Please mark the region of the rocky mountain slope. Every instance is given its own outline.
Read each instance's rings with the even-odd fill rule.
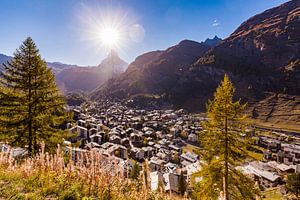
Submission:
[[[291,115],[289,123],[300,125],[299,107],[300,83],[300,0],[293,0],[250,18],[244,22],[227,38],[214,47],[190,41],[183,41],[177,45],[166,50],[151,52],[138,57],[134,62],[130,64],[127,71],[119,77],[108,82],[93,92],[91,97],[96,100],[103,97],[131,98],[140,95],[154,96],[167,102],[176,107],[182,107],[193,111],[205,109],[205,103],[212,95],[225,73],[229,74],[237,89],[237,97],[249,102],[249,109],[256,109],[255,118],[267,121],[275,118],[279,124],[283,115],[288,115],[291,108],[296,109]],[[274,105],[272,110],[280,110],[281,114],[273,117],[273,112],[269,112],[269,105]],[[269,97],[274,96],[284,97],[285,103],[281,104],[282,98],[277,99],[279,103],[271,104],[274,99]],[[268,118],[261,117],[269,115]]]
[[[295,130],[299,130],[300,124],[300,95],[290,95],[279,93],[270,93],[267,97],[257,102],[249,107],[249,112],[253,117],[258,124],[269,125],[276,124],[283,128],[291,129]]]
[[[212,47],[216,46],[222,42],[222,39],[216,36],[215,37],[211,39],[209,38],[208,38],[202,43],[206,43],[204,44],[208,45]]]
[[[201,68],[211,67],[217,70],[223,70],[230,74],[238,89],[238,93],[241,97],[250,101],[250,109],[254,111],[252,117],[264,122],[273,122],[279,124],[288,124],[300,126],[300,101],[299,97],[300,93],[300,0],[293,0],[255,16],[242,23],[238,29],[221,43],[196,62],[193,67],[201,71]]]
[[[94,67],[74,67],[62,70],[56,77],[58,83],[60,87],[63,91],[73,91],[75,90],[90,91],[94,89],[98,86],[103,84],[106,81],[112,78],[116,77],[122,73],[126,70],[128,64],[120,58],[116,52],[112,51],[98,66]]]
[[[146,94],[157,94],[161,96],[166,95],[173,90],[175,85],[184,73],[189,70],[189,66],[197,60],[202,55],[210,49],[210,46],[204,43],[200,43],[188,40],[183,40],[178,44],[165,50],[150,52],[137,57],[135,61],[131,63],[125,73],[121,74],[118,78],[112,80],[101,86],[92,93],[91,97],[94,99],[110,96],[121,98],[127,97],[127,95]]]
[[[13,57],[7,56],[5,55],[0,53],[0,64],[5,63],[11,59]]]

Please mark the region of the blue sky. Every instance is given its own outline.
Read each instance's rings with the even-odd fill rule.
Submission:
[[[148,51],[164,49],[175,44],[184,39],[189,39],[197,41],[202,41],[209,37],[213,37],[216,35],[222,38],[226,38],[244,21],[250,17],[272,7],[277,6],[288,0],[171,0],[122,0],[118,1],[112,0],[0,0],[0,52],[10,56],[27,36],[31,36],[39,47],[42,57],[49,61],[59,61],[65,63],[83,65],[96,65],[106,56],[107,50],[100,45],[91,32],[91,30],[98,26],[97,21],[99,17],[103,18],[113,16],[118,19],[124,28],[138,25],[143,32],[139,31],[138,40],[127,39],[118,51],[121,57],[128,62],[132,61],[139,55]]]

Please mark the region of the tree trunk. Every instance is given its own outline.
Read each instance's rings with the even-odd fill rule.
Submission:
[[[31,82],[31,77],[29,77],[29,82],[28,99],[28,103],[29,101],[28,108],[28,115],[29,119],[28,120],[28,151],[30,158],[32,155],[32,150],[33,152],[32,143],[32,134],[33,136],[32,129],[33,129],[32,124],[32,104],[31,99],[32,99]]]
[[[29,134],[28,141],[28,149],[29,155],[31,158],[32,154],[32,121],[33,120],[29,119],[28,130]]]
[[[224,196],[224,200],[229,200],[228,187],[228,132],[227,121],[227,117],[225,117],[225,153],[224,160],[225,164],[224,175],[224,181],[223,186]]]

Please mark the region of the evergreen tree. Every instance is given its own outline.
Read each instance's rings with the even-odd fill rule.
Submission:
[[[36,153],[39,148],[39,142],[44,141],[48,149],[57,145],[57,143],[62,142],[63,131],[59,129],[61,125],[67,118],[63,107],[65,104],[55,82],[55,78],[51,70],[47,68],[45,63],[42,59],[36,46],[32,39],[28,37],[14,54],[13,59],[2,66],[3,69],[0,75],[0,119],[1,139],[10,142],[11,145],[15,145],[28,148],[29,155]]]
[[[247,147],[250,143],[250,136],[245,132],[247,116],[243,113],[247,104],[243,104],[239,101],[234,102],[233,99],[235,89],[228,76],[226,75],[214,95],[214,100],[208,102],[207,111],[208,121],[203,124],[204,131],[200,134],[200,141],[203,145],[203,149],[200,153],[204,163],[199,174],[202,178],[195,189],[197,199],[218,199],[222,195],[224,200],[241,199],[255,199],[256,193],[255,185],[253,181],[235,168],[240,164],[247,155]]]

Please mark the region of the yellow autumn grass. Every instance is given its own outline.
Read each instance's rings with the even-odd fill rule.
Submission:
[[[160,199],[173,200],[185,199],[176,195],[166,194],[160,191],[153,192],[149,190],[149,185],[142,173],[140,179],[136,181],[126,178],[126,173],[122,167],[119,167],[118,163],[96,152],[90,151],[78,156],[76,163],[71,160],[71,153],[67,159],[61,148],[58,148],[56,154],[52,155],[44,152],[43,147],[41,151],[38,155],[31,158],[26,158],[19,160],[14,159],[11,153],[0,153],[0,199],[77,199],[122,200],[152,200]]]

